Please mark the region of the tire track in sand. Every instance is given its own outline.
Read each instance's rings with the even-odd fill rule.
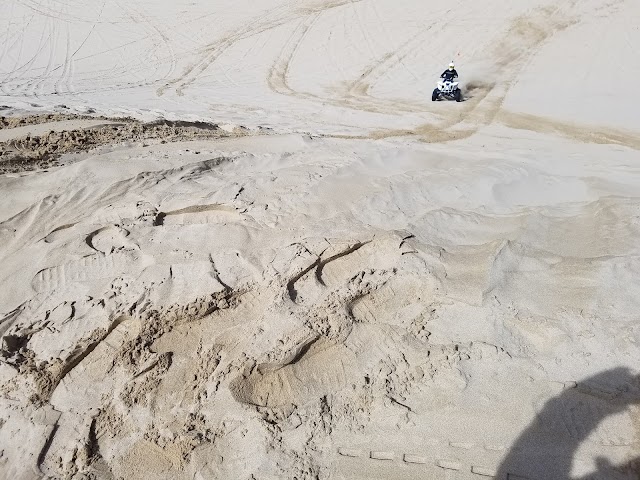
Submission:
[[[322,12],[318,12],[301,20],[283,47],[278,57],[274,62],[267,76],[267,82],[271,90],[276,93],[321,104],[329,104],[341,108],[347,108],[374,113],[394,113],[398,111],[413,112],[423,112],[424,108],[417,107],[413,104],[401,104],[395,101],[348,94],[352,87],[347,87],[346,92],[341,89],[335,97],[322,97],[313,93],[296,90],[290,86],[290,70],[296,56],[310,31],[317,22]],[[374,70],[379,65],[383,64],[395,55],[396,51],[385,54],[383,58],[367,69],[366,73]],[[405,43],[411,43],[425,32],[421,32]],[[407,45],[403,44],[402,48]]]
[[[322,104],[330,104],[334,106],[375,113],[388,113],[392,111],[420,112],[425,110],[411,105],[400,105],[395,102],[355,94],[355,91],[361,89],[357,79],[348,86],[345,91],[339,91],[336,97],[322,97],[312,93],[295,90],[291,87],[289,78],[291,67],[296,56],[309,32],[318,21],[320,14],[317,13],[302,20],[294,30],[275,61],[267,76],[267,82],[271,90],[280,94]],[[379,65],[383,64],[395,55],[396,51],[385,54],[382,59],[369,68],[362,75],[370,73]],[[421,32],[405,43],[412,43],[425,32]]]
[[[46,28],[42,31],[48,30],[49,34],[43,46],[42,51],[47,44],[49,48],[47,63],[42,74],[33,77],[21,85],[16,86],[14,91],[21,90],[25,96],[31,96],[38,97],[38,92],[41,86],[49,76],[53,70],[53,66],[57,43],[57,32],[50,17],[46,17]],[[39,54],[41,50],[37,53]]]
[[[157,24],[153,23],[147,16],[133,6],[114,0],[126,15],[130,18],[133,23],[142,26],[147,34],[142,40],[148,39],[152,42],[153,46],[144,61],[135,60],[119,68],[119,75],[136,72],[141,70],[140,64],[148,65],[155,70],[152,74],[137,84],[137,86],[150,86],[165,81],[174,73],[177,66],[177,57],[168,37]],[[157,75],[155,75],[163,69],[164,59],[168,59],[168,67],[165,72]],[[156,59],[152,63],[150,59]]]
[[[68,79],[70,74],[71,50],[71,35],[68,22],[67,24],[66,33],[65,52],[65,56],[60,77],[56,81],[54,85],[54,94],[58,94],[65,93],[62,87],[63,84],[68,83]]]
[[[307,6],[300,6],[292,12],[289,4],[272,9],[263,14],[257,19],[200,49],[201,56],[178,77],[159,88],[156,92],[158,96],[162,96],[168,89],[175,88],[178,95],[183,96],[184,90],[194,83],[223,53],[238,42],[249,38],[286,24],[298,18],[319,13],[348,4],[360,2],[364,0],[335,0],[328,2],[321,2]]]
[[[436,20],[401,44],[398,48],[387,53],[365,69],[360,76],[347,85],[340,95],[352,101],[361,103],[374,101],[397,111],[420,113],[425,111],[427,104],[409,101],[374,98],[369,93],[372,86],[390,70],[398,65],[403,65],[407,70],[404,60],[409,55],[416,52],[416,47],[423,44],[422,39],[426,34],[437,35],[430,32],[438,25],[437,32],[441,32],[452,23],[449,19],[454,16],[460,2],[459,0],[456,5],[446,10],[441,16],[447,21],[439,24]],[[379,14],[373,5],[374,10],[379,19]],[[415,79],[418,78],[412,73]]]
[[[418,136],[423,141],[429,143],[441,143],[470,137],[483,127],[493,123],[501,109],[508,92],[515,83],[520,72],[537,53],[543,45],[557,33],[578,23],[579,19],[570,15],[568,10],[576,4],[576,0],[571,0],[556,7],[542,7],[515,18],[487,60],[497,68],[501,82],[472,82],[467,85],[467,91],[473,94],[471,98],[461,104],[459,108],[446,112],[440,122],[421,125],[412,129],[394,130],[383,130],[367,135],[328,135],[334,138],[366,138],[379,139],[406,136]]]
[[[24,50],[26,33],[36,15],[32,15],[23,27],[21,34],[17,34],[20,38],[20,47],[13,69],[7,73],[0,83],[3,87],[2,89],[6,94],[11,95],[17,93],[24,88],[24,85],[18,84],[10,89],[5,89],[4,86],[17,81],[20,81],[23,75],[29,72],[34,63],[46,46],[47,42],[45,39],[46,29],[42,30],[36,51],[31,58],[21,65],[20,64]]]
[[[281,25],[289,19],[284,15],[278,14],[283,7],[278,7],[268,11],[262,16],[262,20],[258,19],[253,21],[233,32],[201,48],[201,57],[185,69],[181,75],[157,89],[156,94],[162,97],[166,91],[171,88],[176,88],[176,93],[181,97],[184,93],[184,89],[196,81],[199,76],[226,50],[239,41],[243,39],[248,38]],[[269,18],[275,14],[276,19]]]
[[[514,18],[488,60],[499,67],[501,82],[474,82],[467,85],[467,91],[472,96],[456,109],[445,113],[440,121],[421,125],[413,129],[401,130],[383,130],[367,136],[329,135],[336,138],[386,138],[410,135],[420,136],[426,142],[442,142],[466,138],[472,135],[480,128],[493,122],[518,74],[526,64],[553,35],[577,23],[577,19],[570,17],[566,10],[576,4],[574,0],[554,8],[548,7],[537,8],[528,14]],[[379,78],[404,59],[426,32],[420,32],[405,42],[397,49],[387,53],[369,67],[335,97],[321,97],[309,92],[296,91],[290,86],[289,79],[292,62],[310,30],[318,20],[317,15],[303,20],[293,32],[268,74],[267,82],[274,92],[313,102],[375,113],[394,114],[401,112],[421,113],[429,110],[428,105],[374,98],[369,95],[370,82],[368,77]],[[466,124],[466,128],[459,128]]]
[[[623,146],[637,150],[640,150],[640,137],[637,133],[615,129],[591,126],[559,121],[538,116],[501,110],[496,117],[496,121],[501,123],[510,128],[531,131],[539,133],[556,135],[583,143],[618,145]]]

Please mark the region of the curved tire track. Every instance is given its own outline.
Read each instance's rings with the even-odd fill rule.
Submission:
[[[157,90],[157,95],[162,96],[169,89],[174,88],[179,96],[183,96],[185,89],[192,85],[223,53],[238,42],[252,37],[286,24],[296,19],[319,13],[351,3],[356,3],[364,0],[338,0],[330,2],[319,2],[319,5],[301,6],[291,12],[291,5],[279,6],[262,14],[260,18],[214,42],[202,48],[200,59],[190,66],[178,77]]]

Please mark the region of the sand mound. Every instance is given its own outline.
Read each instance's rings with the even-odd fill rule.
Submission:
[[[573,202],[565,203],[566,190],[577,178],[549,188],[545,204],[534,206],[520,179],[549,178],[558,163],[539,164],[524,174],[516,158],[496,170],[494,161],[481,165],[473,155],[458,153],[468,167],[443,176],[451,167],[431,145],[417,157],[414,151],[378,143],[390,155],[383,168],[358,161],[369,145],[294,137],[235,138],[130,147],[123,152],[98,152],[72,165],[47,172],[47,196],[3,223],[3,285],[11,295],[2,296],[2,434],[25,440],[4,450],[6,476],[30,475],[57,478],[186,478],[203,477],[248,478],[263,471],[265,478],[419,478],[457,472],[464,478],[507,472],[537,478],[563,471],[571,458],[583,473],[591,471],[590,459],[606,450],[615,469],[637,453],[633,376],[610,373],[608,386],[593,387],[584,377],[633,358],[633,323],[637,309],[637,226],[624,221],[638,213],[638,199],[609,195],[592,202],[586,190],[572,192]],[[450,191],[470,169],[485,179],[484,185],[467,198],[452,198]],[[533,471],[511,445],[520,445],[542,458],[562,452],[557,461]],[[99,188],[87,188],[102,171],[113,172],[112,160],[123,166]],[[543,433],[521,434],[539,411],[544,412]],[[573,404],[592,405],[600,414],[573,416]],[[617,391],[626,392],[624,409],[609,409]],[[589,241],[592,229],[607,230],[611,234]],[[433,170],[427,175],[415,170],[426,161]],[[25,252],[35,252],[28,267],[21,259]],[[553,430],[560,417],[570,430]],[[170,165],[151,168],[165,156]],[[24,183],[28,176],[5,180]],[[619,345],[603,353],[601,345]],[[339,190],[342,184],[362,187]]]
[[[109,120],[107,125],[90,126],[86,128],[58,131],[52,130],[41,135],[27,135],[23,137],[13,138],[5,142],[0,142],[0,173],[16,173],[60,165],[59,159],[62,154],[88,151],[102,145],[109,145],[119,142],[173,142],[200,139],[207,139],[243,135],[247,131],[239,127],[231,131],[222,129],[215,125],[198,122],[189,122],[157,121],[149,123],[142,123],[129,119],[124,122]],[[65,116],[66,120],[83,121],[82,117]],[[30,117],[34,124],[39,124],[42,116]]]

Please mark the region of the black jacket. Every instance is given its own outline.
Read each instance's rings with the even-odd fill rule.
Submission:
[[[442,74],[441,77],[442,78],[446,80],[452,80],[458,77],[457,71],[455,69],[451,70],[446,69]]]

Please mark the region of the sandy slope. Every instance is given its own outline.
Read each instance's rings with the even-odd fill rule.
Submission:
[[[447,3],[415,0],[200,2],[5,0],[0,6],[0,103],[6,116],[55,111],[60,117],[0,122],[1,166],[22,155],[0,178],[0,478],[15,479],[456,479],[637,479],[640,454],[640,322],[640,127],[637,98],[604,87],[614,71],[632,78],[640,69],[633,47],[640,39],[637,1],[455,1]],[[466,80],[468,100],[461,104],[428,101],[433,79],[453,56]],[[153,124],[68,117],[74,113],[163,120]],[[572,88],[549,88],[561,76]],[[209,119],[217,125],[184,123]]]

